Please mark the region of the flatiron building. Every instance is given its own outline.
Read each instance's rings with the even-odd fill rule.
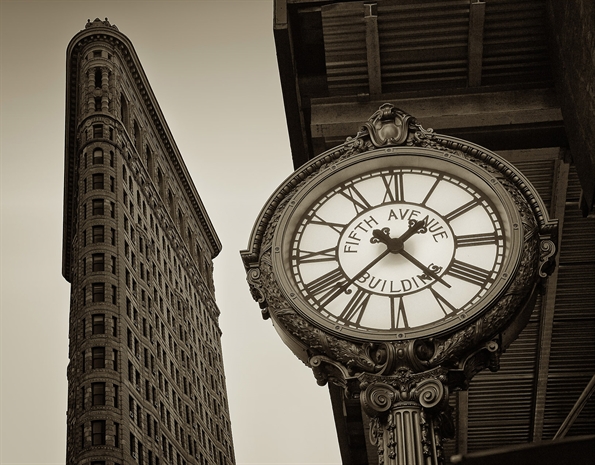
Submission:
[[[138,464],[153,465],[234,464],[233,449],[218,322],[219,311],[215,301],[212,262],[222,247],[169,129],[130,40],[106,20],[95,20],[74,36],[67,49],[66,124],[63,256],[63,275],[71,285],[68,381],[67,437],[67,464],[109,465]]]

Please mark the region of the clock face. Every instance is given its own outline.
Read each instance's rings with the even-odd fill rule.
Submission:
[[[515,213],[489,175],[464,160],[450,161],[443,160],[444,155],[421,156],[389,155],[380,151],[383,156],[369,157],[368,161],[336,168],[322,181],[311,188],[288,209],[278,251],[285,272],[283,281],[291,299],[307,318],[332,330],[351,337],[369,339],[402,339],[438,333],[459,325],[484,309],[499,295],[516,264],[512,247],[517,241],[514,237],[519,225]]]

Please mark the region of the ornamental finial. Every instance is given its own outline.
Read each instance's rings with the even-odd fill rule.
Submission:
[[[393,145],[401,145],[406,142],[409,134],[409,123],[414,124],[416,121],[414,117],[395,107],[389,103],[385,103],[376,111],[362,127],[369,133],[372,143],[377,147],[381,147]]]

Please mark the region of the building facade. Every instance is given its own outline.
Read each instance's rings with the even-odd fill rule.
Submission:
[[[234,458],[218,322],[219,311],[215,302],[212,261],[222,247],[170,132],[130,40],[106,20],[95,19],[73,38],[67,49],[67,68],[63,275],[71,285],[68,381],[67,464],[118,465],[137,463],[149,465],[234,464]]]

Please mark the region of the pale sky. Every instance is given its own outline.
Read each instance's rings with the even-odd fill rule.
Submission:
[[[87,19],[106,18],[132,41],[164,115],[224,247],[215,264],[215,278],[234,443],[238,464],[339,464],[340,460],[328,389],[317,385],[311,372],[284,346],[270,322],[261,320],[259,308],[250,295],[238,250],[246,248],[253,223],[269,195],[293,172],[272,33],[272,0],[103,1],[1,0],[1,204],[1,403],[0,464],[63,464],[65,460],[68,341],[69,285],[61,275],[66,49],[71,38],[85,26]]]

